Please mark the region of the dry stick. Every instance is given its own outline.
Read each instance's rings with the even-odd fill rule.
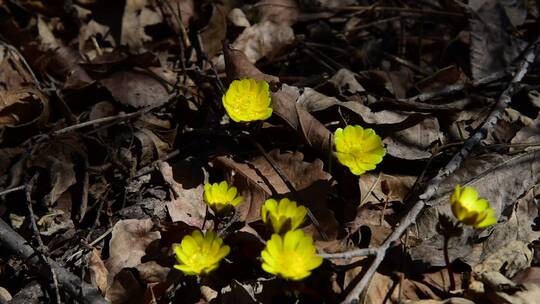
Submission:
[[[61,299],[59,290],[58,285],[58,281],[56,273],[52,266],[48,263],[47,259],[43,253],[46,248],[41,238],[39,230],[36,223],[35,216],[32,205],[33,203],[31,196],[32,189],[34,186],[39,176],[39,173],[35,173],[26,186],[25,192],[26,196],[26,200],[29,213],[31,226],[37,240],[39,246],[38,251],[42,260],[47,266],[50,271],[53,283],[56,301],[59,304],[61,303]]]
[[[26,185],[21,185],[16,187],[7,189],[2,191],[0,191],[0,196],[3,196],[13,192],[21,191],[25,189],[26,187]]]
[[[480,142],[495,125],[505,109],[511,101],[511,96],[515,93],[517,85],[525,75],[529,67],[536,57],[536,48],[538,43],[540,43],[540,37],[538,37],[529,47],[520,65],[511,82],[501,95],[497,103],[484,123],[475,134],[465,141],[464,146],[434,178],[430,182],[424,193],[419,196],[419,200],[415,203],[407,215],[400,223],[382,245],[376,248],[375,259],[362,278],[350,292],[342,303],[357,303],[360,295],[368,285],[372,277],[383,260],[387,251],[401,236],[416,219],[429,199],[437,192],[442,181],[448,176],[459,168],[464,160],[468,157],[474,146]],[[365,255],[366,251],[354,250],[347,254],[354,256],[358,256]]]
[[[463,83],[451,85],[444,87],[443,89],[431,92],[422,93],[418,95],[409,98],[397,99],[398,101],[409,102],[423,102],[435,98],[437,98],[453,94],[464,90],[469,86],[474,87],[478,87],[482,85],[487,84],[499,80],[508,74],[504,72],[497,72],[474,81],[472,84]]]
[[[441,11],[428,9],[420,9],[400,7],[392,7],[376,6],[372,5],[370,6],[349,6],[341,7],[334,9],[337,11],[343,11],[345,12],[349,11],[353,12],[358,11],[383,11],[390,12],[405,13],[421,15],[437,15],[443,17],[457,17],[462,18],[467,16],[461,13],[457,13]]]
[[[78,300],[83,303],[92,304],[107,304],[108,302],[104,299],[96,288],[89,284],[81,281],[79,277],[76,276],[64,268],[58,263],[51,259],[47,258],[47,261],[55,272],[57,276],[60,287],[74,299]],[[48,266],[39,258],[39,254],[31,247],[25,239],[16,232],[4,221],[0,218],[0,242],[7,250],[16,255],[28,264],[37,268],[42,276],[48,279],[49,270]]]
[[[105,117],[93,120],[88,121],[74,125],[58,130],[52,132],[51,135],[56,136],[68,133],[82,128],[96,124],[100,124],[114,121],[119,122],[147,113],[152,110],[159,106],[151,106],[142,109],[135,112],[129,113],[122,113],[117,115]]]

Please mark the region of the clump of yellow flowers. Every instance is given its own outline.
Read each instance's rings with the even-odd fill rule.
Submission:
[[[297,229],[304,221],[308,210],[303,206],[298,206],[296,202],[284,197],[278,201],[272,198],[265,201],[261,209],[261,217],[264,222],[272,227],[273,233],[270,240],[268,240],[264,249],[261,253],[261,257],[263,262],[262,267],[266,272],[276,275],[289,280],[301,280],[310,275],[312,270],[320,266],[322,262],[322,258],[316,255],[316,250],[311,236],[306,236],[303,231]]]
[[[195,230],[192,235],[188,235],[183,238],[180,244],[174,247],[174,250],[178,264],[173,266],[187,275],[205,275],[216,269],[223,258],[228,255],[230,251],[230,247],[223,244],[223,240],[214,232],[210,230],[203,235],[199,230]]]
[[[451,208],[454,215],[463,224],[472,226],[475,228],[484,228],[495,224],[497,220],[494,209],[491,208],[487,200],[479,197],[477,190],[472,187],[467,186],[462,188],[460,185],[456,185],[455,189],[450,198]]]
[[[318,267],[322,264],[322,257],[316,255],[316,250],[311,236],[306,236],[302,230],[289,231],[282,237],[277,234],[273,234],[270,240],[267,241],[265,249],[260,253],[263,261],[262,268],[267,272],[291,280],[300,280],[305,278],[310,275],[312,270]]]
[[[210,184],[211,183],[205,183],[204,188],[204,200],[209,207],[217,214],[225,213],[229,211],[238,205],[243,202],[243,196],[238,195],[238,191],[236,187],[230,185],[225,181],[221,181],[223,182]]]
[[[306,207],[300,206],[294,201],[284,198],[278,201],[272,198],[265,201],[261,209],[261,217],[264,222],[272,227],[274,233],[261,253],[262,269],[269,273],[290,280],[301,280],[310,275],[313,270],[322,264],[323,259],[316,254],[316,249],[312,237],[305,235],[303,231],[297,229],[304,221],[308,211]],[[216,269],[223,258],[229,254],[230,247],[223,244],[223,240],[214,232],[210,230],[203,234],[197,229],[190,235],[185,236],[179,245],[175,246],[174,250],[178,264],[173,266],[187,275],[204,275]],[[243,201],[236,188],[229,185],[226,181],[218,183],[204,185],[204,201],[218,214],[229,208],[233,208]]]
[[[343,128],[345,129],[339,128],[334,132],[334,140],[337,158],[341,164],[349,168],[352,173],[356,175],[361,175],[367,171],[375,169],[376,165],[381,162],[386,152],[382,144],[382,140],[380,136],[376,134],[374,130],[369,128],[365,129],[357,125],[350,125]]]
[[[304,221],[308,210],[303,206],[297,206],[297,203],[286,198],[282,198],[279,202],[274,199],[269,199],[265,201],[261,209],[261,217],[263,222],[271,226],[274,233],[281,234],[289,230],[296,230]]]
[[[222,98],[223,105],[229,117],[236,122],[247,122],[259,120],[264,120],[268,118],[272,115],[271,99],[270,94],[269,85],[265,80],[245,79],[235,80],[230,84],[228,89]]]

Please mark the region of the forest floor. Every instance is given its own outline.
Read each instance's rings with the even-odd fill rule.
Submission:
[[[540,295],[540,59],[540,5],[537,1],[365,0],[37,0],[0,0],[0,303],[448,303],[536,303]],[[301,258],[287,245],[289,232],[272,230],[263,207],[270,198],[295,200],[307,214],[304,221],[283,223],[293,230],[302,229],[306,242]],[[240,123],[223,104],[232,81],[253,79],[270,93],[239,92],[232,101],[270,97],[271,117]],[[369,133],[384,157],[358,157],[367,170],[355,171],[340,152],[341,130],[352,126]],[[235,187],[243,202],[222,212],[210,202],[209,184],[223,182]],[[199,230],[209,235],[213,230],[227,256],[199,258],[209,249],[188,250],[187,244]],[[194,276],[174,266],[216,259],[214,270]],[[272,254],[281,272],[268,273],[270,244],[282,234],[285,251]],[[306,268],[310,275],[297,281],[285,274]],[[479,196],[459,196],[459,185]],[[188,257],[182,260],[177,248],[186,250]],[[355,153],[368,153],[361,144]]]

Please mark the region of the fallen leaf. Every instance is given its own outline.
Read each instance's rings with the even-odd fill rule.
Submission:
[[[264,80],[270,83],[279,83],[279,78],[275,76],[264,74],[253,65],[242,51],[234,49],[230,44],[224,43],[223,48],[224,58],[226,66],[227,76],[228,80],[231,81],[238,79],[247,78],[253,78],[259,80]]]
[[[126,0],[122,18],[121,35],[120,45],[127,45],[130,49],[136,53],[143,49],[145,43],[151,41],[152,37],[145,32],[146,27],[160,23],[163,19],[162,15],[154,7],[150,6],[147,0]]]
[[[294,40],[294,33],[291,27],[284,24],[277,24],[270,21],[265,21],[254,25],[245,29],[232,45],[233,48],[242,51],[250,62],[255,63],[261,58],[265,57],[271,60],[277,55],[286,47],[292,44]]]
[[[166,86],[160,81],[144,72],[131,70],[129,71],[122,71],[114,73],[108,77],[100,81],[111,93],[116,100],[123,104],[137,108],[141,108],[147,106],[158,106],[168,102],[170,95]]]
[[[111,239],[109,243],[109,258],[104,262],[109,273],[108,278],[108,282],[112,283],[118,273],[124,268],[135,267],[141,263],[141,258],[145,256],[147,247],[153,242],[160,239],[160,232],[152,230],[153,224],[152,219],[145,219],[141,220],[133,219],[119,220],[114,226],[111,235]]]
[[[290,26],[294,25],[297,22],[299,14],[299,8],[296,0],[263,0],[254,5],[256,6],[260,23],[267,21],[270,21],[276,24],[280,24]]]
[[[332,213],[326,205],[326,197],[330,188],[330,175],[323,170],[323,163],[319,160],[309,163],[303,160],[304,156],[301,152],[289,153],[280,153],[277,149],[267,153],[278,165],[297,191],[297,194],[293,193],[266,159],[261,156],[243,163],[239,163],[228,157],[219,157],[214,161],[221,165],[234,170],[235,174],[235,185],[243,178],[241,191],[250,191],[254,188],[263,193],[257,196],[250,194],[246,195],[250,200],[243,203],[237,209],[241,219],[250,222],[260,219],[260,207],[266,198],[279,195],[286,196],[309,208],[320,222],[322,230],[331,238],[337,236],[337,222]]]
[[[204,203],[203,196],[204,187],[202,182],[194,185],[189,185],[187,180],[176,181],[173,169],[167,162],[159,162],[158,167],[165,181],[171,189],[170,200],[166,204],[169,215],[172,221],[176,222],[180,221],[192,226],[198,227],[202,227],[205,220],[207,205]]]
[[[526,14],[526,10],[514,7],[523,1],[496,2],[476,0],[469,3],[474,13],[470,15],[469,22],[471,28],[470,57],[472,75],[474,80],[499,72],[506,72],[513,62],[522,52],[525,46],[524,42],[508,32],[508,28],[512,28],[511,22],[522,23]],[[511,18],[506,14],[510,11],[514,12],[518,12],[521,16],[511,13]]]
[[[480,196],[486,198],[496,213],[499,223],[489,229],[479,232],[466,226],[463,233],[460,237],[451,238],[452,247],[449,255],[452,260],[460,257],[473,265],[486,258],[482,255],[494,252],[511,240],[519,239],[528,242],[538,237],[538,232],[532,231],[533,220],[537,217],[538,211],[533,199],[517,200],[540,182],[540,166],[540,158],[537,150],[516,155],[504,156],[496,154],[487,154],[466,160],[460,168],[443,182],[437,191],[437,196],[428,202],[428,206],[417,219],[417,228],[418,236],[426,241],[410,252],[414,257],[434,265],[443,265],[441,248],[442,238],[435,230],[438,220],[438,214],[442,213],[454,217],[450,211],[449,196],[457,184],[464,186],[474,186],[478,191]],[[477,239],[491,234],[481,250],[472,250],[471,245]],[[517,204],[517,212],[513,211]],[[521,177],[517,180],[515,176]]]
[[[101,252],[94,247],[88,255],[88,266],[90,274],[90,280],[93,286],[95,286],[104,295],[106,291],[108,286],[108,275],[109,273],[105,265],[101,258]]]

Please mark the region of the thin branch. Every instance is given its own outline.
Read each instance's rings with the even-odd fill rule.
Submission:
[[[378,248],[360,248],[362,249],[357,249],[345,252],[339,253],[317,254],[320,256],[326,259],[349,259],[353,257],[368,256],[377,255],[378,251]]]
[[[15,187],[0,191],[0,196],[3,196],[8,194],[11,193],[24,190],[26,187],[26,185],[22,185]]]
[[[58,130],[52,132],[51,136],[56,136],[64,134],[86,127],[96,124],[100,124],[110,122],[119,122],[127,120],[131,118],[139,116],[149,112],[158,106],[151,106],[142,109],[135,112],[129,113],[122,113],[117,115],[100,118],[93,120],[88,121],[74,125]]]
[[[486,136],[489,130],[493,129],[500,117],[511,100],[511,96],[515,93],[518,83],[522,80],[536,56],[537,45],[540,43],[540,35],[529,47],[514,76],[510,83],[501,95],[497,103],[483,124],[470,138],[466,140],[462,148],[434,178],[430,182],[424,193],[419,196],[419,199],[405,217],[381,246],[375,248],[377,251],[375,259],[361,279],[351,290],[345,299],[342,303],[357,303],[361,293],[367,288],[372,277],[385,257],[386,252],[401,236],[416,219],[426,204],[438,190],[443,180],[458,169],[471,152],[474,147]]]
[[[32,177],[26,184],[25,195],[26,193],[26,200],[29,213],[30,220],[31,226],[38,244],[38,252],[40,256],[42,261],[46,264],[48,269],[50,270],[56,301],[59,304],[61,303],[61,299],[58,285],[58,281],[56,273],[52,266],[48,262],[47,258],[43,252],[44,252],[46,248],[40,235],[35,218],[35,214],[33,210],[33,201],[31,197],[32,190],[34,187],[39,176],[39,173],[35,173]]]
[[[108,302],[103,298],[98,290],[90,284],[86,283],[63,267],[58,263],[51,259],[47,258],[48,263],[56,273],[60,287],[74,299],[87,304],[107,304]],[[26,240],[15,231],[4,221],[0,218],[0,242],[4,248],[17,256],[28,264],[38,269],[41,276],[49,278],[49,267],[42,261],[35,249],[31,247]]]

